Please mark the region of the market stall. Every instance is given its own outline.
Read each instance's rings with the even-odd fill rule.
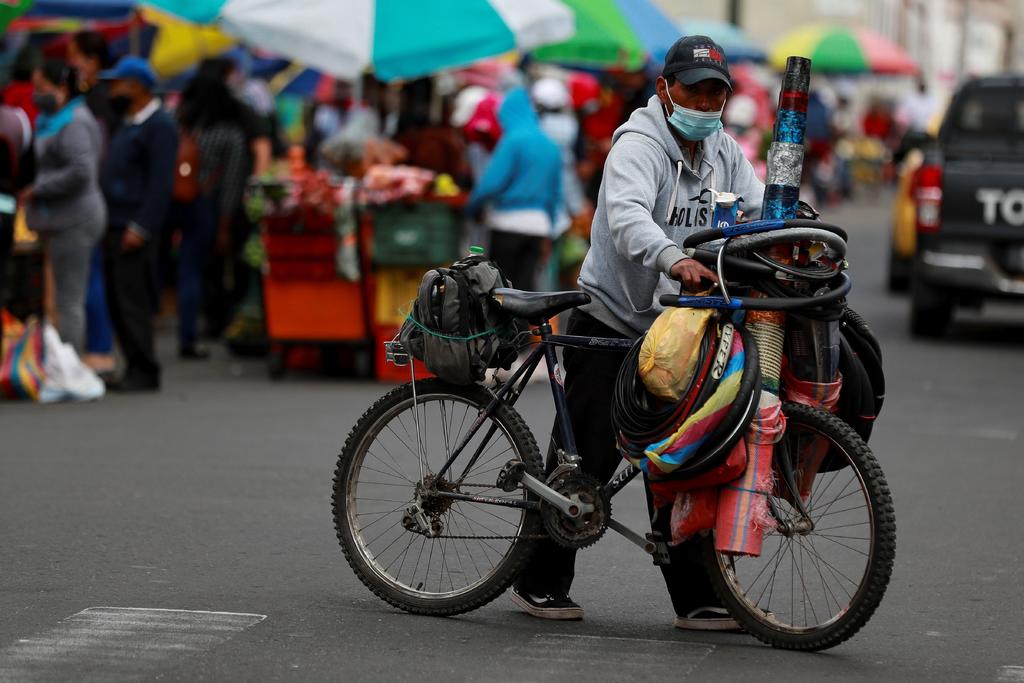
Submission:
[[[340,346],[355,351],[354,371],[358,374],[373,372],[379,380],[405,381],[406,373],[384,362],[383,344],[397,336],[425,269],[455,261],[463,247],[462,194],[449,178],[410,166],[372,166],[361,179],[310,171],[297,152],[285,173],[250,185],[249,209],[258,219],[263,256],[261,266],[263,324],[269,346],[268,372],[278,378],[293,364],[291,356],[294,349],[318,347],[322,365],[329,364]]]

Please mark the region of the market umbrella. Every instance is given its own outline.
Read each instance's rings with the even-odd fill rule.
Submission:
[[[123,19],[135,11],[137,0],[35,0],[27,16],[36,17],[83,18],[92,19]]]
[[[738,62],[765,62],[768,54],[744,32],[736,26],[726,22],[710,20],[682,20],[677,24],[683,35],[704,35],[709,37],[722,47],[730,64]]]
[[[784,70],[788,56],[798,55],[810,58],[815,72],[841,73],[914,74],[919,70],[917,64],[903,49],[883,36],[862,27],[822,24],[810,24],[798,28],[780,38],[773,46],[770,55],[770,63],[775,69]]]
[[[167,78],[184,72],[204,58],[218,56],[233,47],[237,41],[214,26],[198,25],[157,9],[145,7],[140,10],[144,21],[158,29],[149,54],[149,62],[160,78]]]
[[[461,66],[514,49],[527,50],[570,37],[575,32],[572,11],[556,0],[447,0],[443,4],[418,0],[276,0],[147,0],[147,3],[198,23],[214,22],[227,33],[251,45],[272,51],[335,76],[352,79],[370,65],[380,80],[420,77],[444,68]]]
[[[26,11],[32,5],[32,0],[13,0],[15,1],[0,2],[0,34],[5,31],[10,22]]]
[[[615,67],[633,71],[643,68],[649,55],[654,61],[662,61],[669,48],[680,36],[672,21],[649,0],[563,0],[576,14],[576,34],[566,41],[534,50],[534,58],[544,61],[580,66],[601,67]]]

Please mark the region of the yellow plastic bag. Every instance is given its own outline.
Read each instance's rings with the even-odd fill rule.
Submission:
[[[638,360],[638,371],[647,390],[656,397],[668,401],[677,402],[693,376],[698,358],[701,341],[708,323],[715,312],[711,309],[672,308],[663,312],[652,325],[642,344]]]

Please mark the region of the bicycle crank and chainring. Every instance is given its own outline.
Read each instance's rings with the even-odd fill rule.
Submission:
[[[557,508],[547,503],[542,504],[541,512],[545,528],[552,539],[561,546],[573,549],[580,549],[591,545],[601,538],[607,527],[611,509],[611,503],[599,482],[591,476],[580,473],[571,473],[558,478],[547,485],[560,494],[576,501],[592,505],[594,509],[576,519],[569,518]]]

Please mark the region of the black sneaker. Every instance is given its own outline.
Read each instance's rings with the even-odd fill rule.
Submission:
[[[683,616],[676,616],[674,620],[674,626],[680,629],[706,631],[737,631],[741,629],[737,621],[731,617],[725,608],[708,606],[695,609]]]
[[[527,613],[538,618],[554,620],[583,620],[584,610],[569,598],[568,594],[544,595],[539,595],[513,588],[511,592],[512,601]]]

